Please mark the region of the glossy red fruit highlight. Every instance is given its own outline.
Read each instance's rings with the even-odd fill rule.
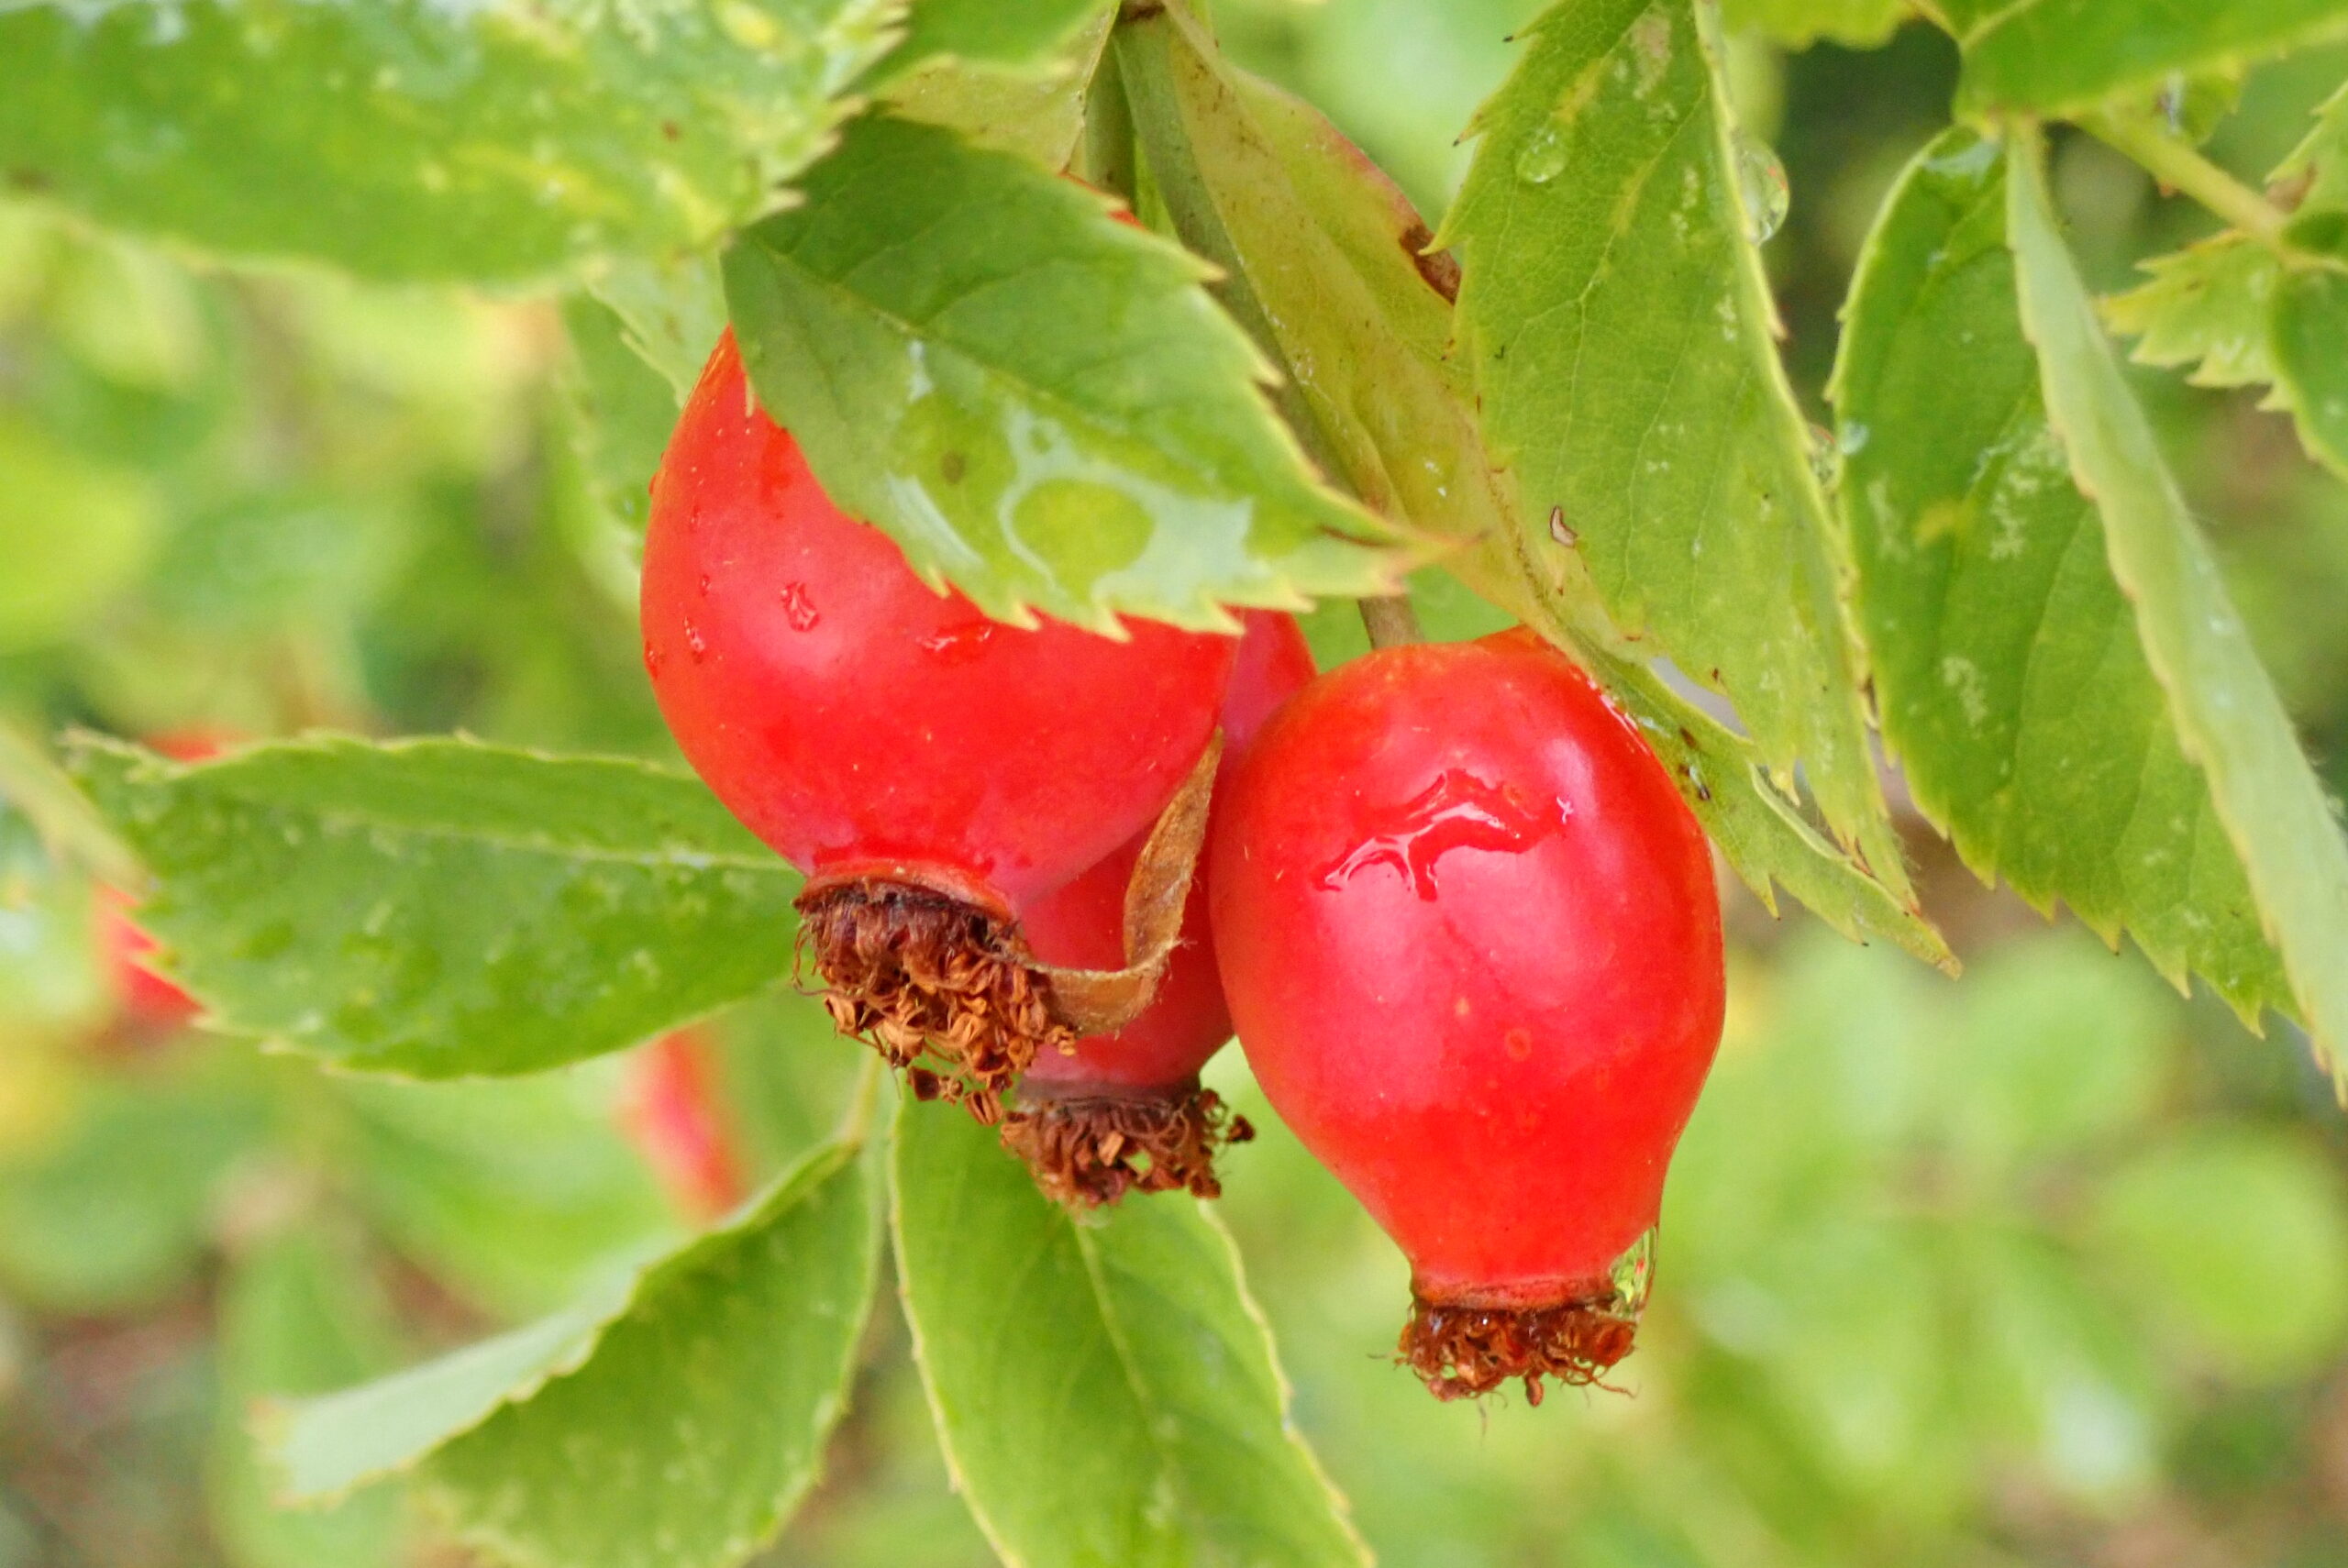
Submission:
[[[1218,1146],[1252,1138],[1251,1129],[1199,1084],[1199,1071],[1232,1035],[1232,1024],[1217,976],[1202,865],[1194,877],[1184,910],[1181,941],[1147,1010],[1123,1030],[1078,1039],[1064,1050],[1041,1052],[1024,1076],[1003,1125],[1003,1142],[1024,1159],[1045,1191],[1064,1203],[1090,1207],[1114,1202],[1129,1191],[1188,1190],[1202,1198],[1221,1195],[1213,1160]],[[1123,903],[1143,844],[1140,836],[1029,911],[1022,931],[1040,958],[1065,966],[1113,967],[1121,961]],[[1222,790],[1270,713],[1313,679],[1312,652],[1292,616],[1251,611],[1221,717],[1225,744],[1216,788]]]
[[[885,534],[842,514],[821,491],[794,440],[755,407],[730,334],[719,343],[684,411],[653,486],[641,597],[647,665],[664,716],[690,762],[743,823],[809,875],[802,931],[842,1031],[868,1037],[901,1066],[928,1055],[983,1118],[1039,1042],[1066,1037],[1012,932],[1017,914],[1147,828],[1201,754],[1213,725],[1237,640],[1135,621],[1122,642],[1047,620],[1030,631],[990,620],[963,596],[925,587]]]
[[[672,1032],[648,1045],[631,1060],[622,1104],[623,1120],[628,1133],[677,1207],[693,1220],[707,1223],[731,1209],[745,1196],[745,1182],[734,1137],[720,1099],[712,1041],[701,1029],[688,1028]]]
[[[1592,1382],[1631,1349],[1667,1166],[1719,1043],[1725,982],[1717,899],[1706,841],[1652,752],[1573,664],[1522,630],[1468,644],[1387,648],[1324,677],[1276,715],[1238,772],[1213,844],[1211,898],[1221,973],[1243,1046],[1269,1100],[1307,1147],[1360,1199],[1412,1261],[1415,1300],[1401,1352],[1441,1397],[1479,1395],[1520,1376],[1537,1402],[1543,1376]]]

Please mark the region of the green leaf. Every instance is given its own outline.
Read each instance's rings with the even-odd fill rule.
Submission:
[[[172,968],[225,1027],[354,1067],[429,1077],[530,1072],[620,1048],[775,983],[790,968],[798,877],[737,824],[697,781],[630,760],[551,757],[450,739],[377,744],[319,737],[250,749],[221,761],[187,767],[95,737],[83,742],[75,766],[85,789],[160,881],[140,917],[169,950]]]
[[[1044,1198],[987,1129],[908,1100],[900,1111],[895,1142],[894,1230],[901,1290],[939,1434],[960,1492],[1001,1559],[1020,1568],[1156,1568],[1202,1562],[1365,1565],[1369,1559],[1325,1477],[1287,1420],[1287,1392],[1261,1319],[1244,1290],[1231,1241],[1197,1202],[1179,1196],[1135,1201],[1080,1222]]]
[[[1958,114],[1976,117],[2015,109],[2050,116],[2071,115],[2124,93],[2150,88],[2175,72],[2200,72],[2255,59],[2348,30],[2348,0],[2193,0],[2189,3],[2146,5],[2143,0],[2019,0],[2004,6],[1975,5],[1960,8],[1979,17],[1978,25],[1960,28],[1965,58],[1955,103]]]
[[[1578,572],[1545,578],[1529,569],[1510,488],[1497,481],[1456,369],[1446,358],[1453,330],[1445,259],[1420,254],[1431,237],[1408,203],[1366,158],[1311,107],[1224,65],[1202,36],[1172,11],[1123,28],[1119,43],[1136,121],[1168,208],[1187,245],[1226,271],[1218,289],[1230,307],[1290,372],[1286,399],[1311,447],[1375,509],[1462,542],[1450,563],[1460,577],[1567,647],[1599,675],[1644,727],[1689,802],[1739,873],[1766,901],[1778,880],[1849,937],[1886,936],[1933,962],[1950,963],[1945,946],[1914,910],[1814,832],[1755,766],[1751,746],[1679,699],[1629,656]]]
[[[2140,1309],[2221,1368],[2238,1375],[2276,1379],[2306,1375],[2330,1364],[2348,1329],[2348,1212],[2332,1164],[2293,1136],[2265,1129],[2209,1127],[2150,1150],[2114,1175],[2094,1202],[2090,1238],[2124,1280]]]
[[[1260,396],[1263,362],[1199,287],[1204,269],[1161,240],[1113,221],[1103,200],[1014,156],[972,148],[937,127],[872,116],[850,127],[838,151],[810,173],[804,204],[751,229],[726,257],[727,293],[749,375],[763,405],[799,437],[825,490],[846,508],[887,528],[925,576],[949,580],[997,618],[1024,621],[1032,608],[1104,632],[1124,611],[1205,629],[1229,626],[1224,604],[1301,608],[1311,595],[1390,591],[1404,564],[1387,547],[1393,532],[1321,485]]]
[[[616,1101],[619,1061],[607,1061],[517,1078],[445,1083],[413,1083],[351,1076],[330,1080],[341,1113],[336,1154],[353,1199],[387,1240],[453,1294],[504,1319],[535,1316],[569,1301],[619,1258],[637,1256],[674,1236],[673,1212],[641,1154],[625,1136]]]
[[[563,383],[573,412],[573,439],[600,513],[626,538],[631,561],[637,557],[648,514],[650,483],[679,416],[681,403],[670,381],[628,340],[625,323],[615,311],[591,295],[575,294],[563,301],[562,313],[572,358]]]
[[[2112,330],[2139,338],[2131,357],[2141,363],[2165,368],[2191,366],[2186,380],[2197,386],[2235,387],[2273,381],[2275,375],[2268,342],[2269,308],[2283,265],[2275,249],[2236,231],[2229,231],[2141,264],[2151,281],[2103,303],[2104,320]]]
[[[2320,1059],[2331,1067],[2348,1035],[2348,843],[2274,692],[2110,345],[2060,237],[2032,133],[2025,133],[2009,169],[2009,218],[2025,330],[2037,348],[2046,408],[2078,484],[2101,505],[2110,570],[2135,608],[2138,635],[2186,753],[2206,774],[2220,818],[2243,863],[2265,930],[2277,947]]]
[[[152,549],[159,514],[154,497],[137,478],[98,466],[14,417],[0,415],[0,470],[7,479],[0,488],[0,653],[37,646],[84,631],[92,614],[135,580]],[[0,13],[0,36],[5,36],[6,16]]]
[[[1858,943],[1887,941],[1954,977],[1960,967],[1941,933],[1926,918],[1911,894],[1896,894],[1866,867],[1830,843],[1773,781],[1751,744],[1679,695],[1653,669],[1578,638],[1533,605],[1527,622],[1578,657],[1604,685],[1614,706],[1629,717],[1671,775],[1703,828],[1731,867],[1774,916],[1778,911],[1776,889],[1782,888],[1844,937]]]
[[[1722,0],[1722,18],[1729,28],[1757,31],[1781,44],[1800,50],[1822,39],[1851,48],[1866,49],[1882,45],[1911,13],[1906,0]]]
[[[1055,171],[1068,166],[1085,127],[1087,93],[1111,32],[1114,10],[1100,9],[1045,60],[1017,66],[968,61],[949,55],[930,58],[881,86],[876,94],[893,115],[954,130],[977,146],[1014,153]]]
[[[2104,521],[2074,483],[2063,443],[2047,419],[2038,357],[2023,336],[2013,258],[2007,248],[2006,170],[1997,143],[1956,128],[1920,153],[1886,206],[1860,263],[1833,390],[1846,461],[1842,496],[1859,572],[1856,603],[1873,653],[1877,701],[1886,742],[1901,761],[1915,801],[1978,874],[2002,877],[2042,911],[2064,900],[2109,942],[2126,930],[2172,982],[2199,973],[2251,1020],[2268,1005],[2289,1010],[2290,993],[2203,774],[2186,756],[2107,557]]]
[[[697,253],[661,260],[629,259],[606,267],[591,284],[591,292],[620,319],[627,346],[669,381],[679,407],[689,396],[726,325],[725,304],[716,260],[710,255]]]
[[[1098,17],[1113,9],[1110,0],[914,0],[906,18],[904,39],[882,68],[886,71],[937,56],[1008,65],[1033,65],[1047,60]]]
[[[840,95],[890,46],[896,6],[888,0],[658,0],[623,8],[577,0],[493,0],[460,6],[191,0],[35,0],[0,12],[0,57],[10,61],[11,91],[0,102],[0,168],[17,188],[43,191],[106,223],[168,236],[229,255],[313,257],[374,278],[519,280],[562,272],[598,254],[659,254],[707,243],[777,204],[782,182],[817,156],[847,105]]]
[[[2270,322],[2270,346],[2276,376],[2276,400],[2291,411],[2307,449],[2336,473],[2348,479],[2348,272],[2325,267],[2304,267],[2287,271],[2275,293]]]
[[[1474,123],[1481,143],[1445,232],[1460,249],[1459,329],[1496,459],[1515,471],[1525,548],[1543,577],[1578,561],[1619,625],[1731,699],[1767,764],[1786,776],[1799,761],[1826,821],[1897,894],[1908,890],[1866,738],[1856,651],[1839,601],[1843,566],[1811,442],[1772,344],[1777,317],[1752,239],[1783,176],[1732,122],[1702,10],[1682,0],[1564,0],[1531,27],[1518,69]]]
[[[253,1400],[314,1393],[382,1371],[397,1347],[389,1309],[349,1247],[316,1231],[302,1230],[270,1238],[234,1261],[223,1291],[218,1329],[222,1410],[214,1430],[210,1487],[213,1523],[232,1560],[243,1568],[385,1568],[401,1560],[402,1525],[397,1497],[387,1489],[366,1492],[322,1510],[292,1510],[274,1504],[270,1476],[246,1424]]]
[[[412,1469],[425,1496],[459,1538],[500,1562],[542,1568],[714,1568],[739,1562],[773,1535],[814,1482],[828,1433],[842,1413],[875,1286],[879,1249],[874,1163],[849,1143],[831,1143],[809,1156],[735,1220],[567,1313],[390,1378],[286,1408],[276,1422],[276,1451],[297,1494],[323,1497],[372,1475]]]
[[[611,1274],[558,1313],[389,1376],[306,1399],[284,1401],[265,1411],[262,1425],[287,1497],[303,1503],[336,1498],[367,1481],[406,1471],[449,1440],[475,1429],[509,1403],[527,1399],[548,1382],[584,1365],[603,1333],[629,1306],[636,1281],[627,1274]]]
[[[2318,108],[2315,127],[2269,178],[2270,184],[2285,186],[2302,185],[2298,211],[2333,213],[2348,210],[2348,85],[2344,85]]]

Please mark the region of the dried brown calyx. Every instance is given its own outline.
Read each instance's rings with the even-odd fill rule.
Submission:
[[[1523,1380],[1530,1404],[1542,1403],[1545,1377],[1570,1386],[1610,1387],[1603,1375],[1631,1353],[1652,1281],[1655,1231],[1650,1228],[1611,1264],[1607,1276],[1547,1300],[1524,1297],[1522,1292],[1492,1292],[1473,1299],[1432,1299],[1423,1291],[1414,1291],[1412,1309],[1398,1345],[1398,1360],[1414,1371],[1439,1399],[1486,1396],[1512,1380]]]
[[[1112,1205],[1131,1191],[1148,1193],[1186,1189],[1199,1198],[1219,1198],[1222,1189],[1213,1164],[1219,1148],[1252,1140],[1255,1131],[1245,1118],[1230,1111],[1214,1091],[1202,1088],[1195,1078],[1163,1089],[1046,1098],[1010,1108],[1002,1123],[1002,1141],[1025,1162],[1044,1193],[1071,1209]]]
[[[1060,1049],[1077,1037],[1052,1010],[1048,979],[1038,970],[1011,924],[963,900],[933,890],[877,878],[813,887],[799,899],[801,961],[811,962],[825,988],[825,1004],[839,1032],[867,1041],[901,1071],[916,1096],[960,1102],[983,1124],[1000,1121],[1003,1096],[1040,1049]]]
[[[1512,1379],[1523,1379],[1529,1402],[1537,1406],[1544,1397],[1543,1377],[1552,1377],[1568,1386],[1605,1386],[1602,1375],[1632,1351],[1636,1320],[1614,1313],[1611,1297],[1604,1303],[1577,1302],[1544,1308],[1518,1309],[1448,1305],[1414,1297],[1412,1314],[1400,1341],[1397,1357],[1414,1371],[1438,1398],[1447,1400],[1490,1394]]]
[[[868,1042],[903,1073],[916,1097],[961,1102],[984,1125],[1001,1121],[1005,1094],[1040,1051],[1067,1051],[1081,1035],[1115,1032],[1150,1004],[1179,939],[1181,914],[1202,846],[1222,740],[1215,733],[1146,840],[1128,886],[1123,917],[1124,967],[1107,970],[1060,968],[1040,963],[1021,939],[1015,922],[936,888],[881,877],[845,878],[812,882],[795,902],[802,921],[795,939],[801,973],[810,963],[823,984],[825,1003],[839,1032]]]

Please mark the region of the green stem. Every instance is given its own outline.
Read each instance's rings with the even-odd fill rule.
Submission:
[[[2201,154],[2188,143],[2165,130],[2148,116],[2114,111],[2080,121],[2088,131],[2132,160],[2168,189],[2188,196],[2225,222],[2271,248],[2283,250],[2286,215],[2265,197]]]

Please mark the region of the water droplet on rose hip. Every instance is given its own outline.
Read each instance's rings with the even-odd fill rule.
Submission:
[[[1519,155],[1515,169],[1520,178],[1534,185],[1546,184],[1563,171],[1567,160],[1567,150],[1564,135],[1556,126],[1549,125],[1542,127],[1525,143]]]
[[[690,654],[695,662],[700,662],[705,657],[707,651],[706,643],[699,629],[689,620],[683,623],[683,634]]]
[[[965,663],[980,655],[993,636],[996,623],[980,617],[939,631],[921,639],[921,646],[949,665]]]
[[[647,638],[643,647],[643,656],[646,668],[648,675],[657,679],[661,668],[661,657],[658,649],[650,640]]]
[[[1488,782],[1460,769],[1445,769],[1434,784],[1401,808],[1390,822],[1323,870],[1317,883],[1324,890],[1335,891],[1368,869],[1381,866],[1392,867],[1423,901],[1437,898],[1436,860],[1456,848],[1521,855],[1562,831],[1571,814],[1571,803],[1556,798],[1528,800],[1522,790]]]
[[[820,615],[803,584],[794,581],[784,584],[778,593],[788,623],[795,631],[805,632],[812,630],[819,624]]]
[[[1774,151],[1766,144],[1741,130],[1733,135],[1733,171],[1747,238],[1755,245],[1764,244],[1780,229],[1789,209],[1789,189],[1782,166]]]

